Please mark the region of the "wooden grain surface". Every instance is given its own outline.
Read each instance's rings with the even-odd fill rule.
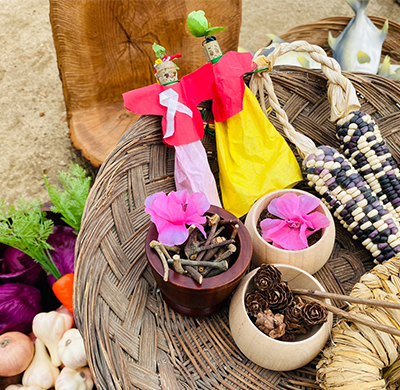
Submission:
[[[145,0],[103,0],[99,1],[85,0],[50,0],[50,18],[60,74],[73,144],[95,166],[99,166],[113,149],[124,132],[136,121],[137,117],[127,111],[122,104],[122,94],[130,90],[155,83],[153,63],[155,58],[152,46],[154,42],[163,45],[167,50],[167,54],[183,53],[183,57],[177,61],[180,68],[179,78],[195,70],[206,62],[202,49],[202,39],[193,37],[189,32],[186,25],[187,14],[195,10],[207,10],[207,15],[213,26],[227,26],[226,30],[218,34],[218,40],[224,52],[237,49],[241,23],[241,0]],[[120,119],[125,112],[129,117]]]

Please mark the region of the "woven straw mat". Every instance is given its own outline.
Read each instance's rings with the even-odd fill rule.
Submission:
[[[150,225],[150,218],[144,211],[144,202],[147,196],[159,191],[169,192],[175,189],[173,176],[174,150],[163,145],[160,116],[143,116],[123,137],[101,167],[87,202],[76,250],[76,265],[74,303],[76,323],[83,335],[90,366],[99,389],[169,389],[315,389],[315,361],[298,370],[284,373],[270,371],[253,364],[237,348],[230,334],[228,323],[228,306],[211,317],[196,319],[182,316],[169,309],[161,297],[147,263],[144,247],[145,237]],[[276,67],[271,73],[277,96],[295,129],[311,137],[316,143],[338,147],[334,126],[329,120],[330,108],[326,95],[326,79],[321,72],[292,67]],[[344,73],[352,82],[359,95],[362,109],[374,118],[397,160],[400,156],[399,136],[400,124],[400,88],[398,84],[376,75]],[[329,292],[348,293],[363,273],[373,267],[371,255],[350,237],[338,222],[337,227],[337,240],[331,257],[327,264],[315,275]],[[218,178],[215,141],[208,133],[203,140],[213,170]],[[282,128],[272,112],[269,117],[277,129]],[[303,182],[298,187],[311,191]]]

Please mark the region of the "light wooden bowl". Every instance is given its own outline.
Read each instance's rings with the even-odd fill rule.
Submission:
[[[315,358],[325,345],[329,337],[331,330],[333,321],[333,317],[332,313],[328,313],[327,321],[323,324],[312,328],[308,334],[304,335],[300,335],[296,341],[288,342],[273,339],[260,331],[253,323],[247,314],[244,304],[246,293],[256,288],[253,280],[254,276],[258,269],[256,268],[243,278],[231,301],[229,312],[229,324],[232,336],[237,346],[247,358],[262,367],[276,371],[287,371],[296,369],[305,365]],[[288,265],[276,264],[275,266],[282,272],[282,280],[286,280],[291,288],[304,288],[324,291],[322,285],[310,274],[299,268]],[[330,303],[329,299],[325,299],[326,303]]]
[[[316,210],[326,215],[330,222],[329,227],[322,229],[322,235],[319,241],[307,248],[295,251],[280,249],[265,241],[259,233],[257,229],[258,221],[261,214],[273,199],[281,196],[288,192],[296,193],[299,196],[305,194],[311,196],[315,196],[299,189],[285,189],[271,192],[258,200],[252,207],[246,217],[245,225],[251,237],[253,245],[253,255],[252,260],[255,265],[259,267],[262,263],[275,264],[287,264],[295,266],[313,274],[323,267],[329,258],[334,246],[335,238],[335,226],[334,221],[330,212],[325,205],[321,202],[319,207]]]

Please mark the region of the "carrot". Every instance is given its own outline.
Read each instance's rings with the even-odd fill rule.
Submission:
[[[52,289],[55,295],[62,304],[66,308],[73,314],[73,291],[74,273],[70,273],[64,275],[60,278],[53,284]]]

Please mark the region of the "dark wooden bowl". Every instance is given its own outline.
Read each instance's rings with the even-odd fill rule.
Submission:
[[[154,224],[152,224],[146,238],[146,254],[156,281],[159,288],[165,301],[172,309],[181,314],[194,317],[198,317],[207,316],[220,310],[226,302],[232,292],[237,286],[249,267],[252,255],[252,245],[250,236],[244,225],[239,221],[239,228],[235,243],[237,250],[232,256],[232,264],[228,270],[216,276],[208,278],[204,278],[201,286],[191,278],[180,274],[171,269],[169,273],[169,279],[167,283],[163,279],[163,269],[161,261],[155,250],[150,248],[150,241],[158,239],[158,233]],[[206,214],[208,215],[219,214],[221,218],[229,220],[237,218],[234,215],[221,208],[212,205]],[[230,225],[226,225],[226,234],[229,236],[232,230]]]

